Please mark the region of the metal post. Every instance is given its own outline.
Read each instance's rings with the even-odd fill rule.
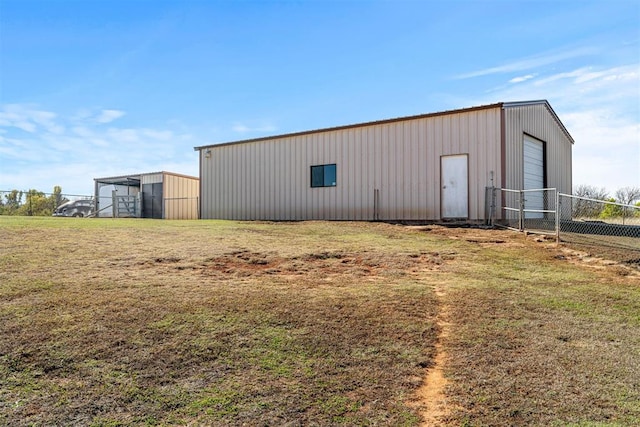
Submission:
[[[556,191],[556,211],[555,215],[556,215],[555,221],[556,235],[556,243],[560,243],[560,227],[561,225],[560,218],[562,210],[561,209],[561,205],[560,192]]]
[[[525,204],[524,195],[524,191],[520,190],[519,195],[520,193],[519,206],[519,231],[524,231],[524,212]]]

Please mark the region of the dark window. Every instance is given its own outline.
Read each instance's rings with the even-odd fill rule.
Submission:
[[[337,180],[336,164],[330,164],[324,165],[311,166],[311,187],[332,187],[336,186]]]

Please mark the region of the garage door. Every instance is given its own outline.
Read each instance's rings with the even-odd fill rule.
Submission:
[[[543,142],[529,136],[525,135],[523,147],[524,165],[524,190],[537,189],[543,189],[545,184],[544,177],[544,146]],[[525,196],[525,209],[541,210],[544,209],[544,197],[543,192],[527,192]],[[525,218],[542,218],[544,213],[537,213],[527,212]]]

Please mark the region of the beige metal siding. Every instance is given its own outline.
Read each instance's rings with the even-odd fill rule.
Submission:
[[[491,171],[500,177],[500,107],[495,107],[424,117],[354,126],[345,129],[329,130],[277,137],[264,140],[208,147],[211,152],[208,158],[205,149],[200,149],[201,177],[203,187],[202,218],[290,220],[317,219],[340,220],[374,220],[374,190],[379,190],[379,220],[435,220],[440,218],[440,155],[469,154],[469,219],[484,219],[484,194]],[[337,164],[337,187],[310,188],[310,166],[333,163]]]
[[[163,211],[165,219],[198,219],[199,197],[199,180],[193,177],[189,177],[167,173],[164,173],[163,186]]]
[[[557,122],[545,104],[528,105],[505,108],[505,170],[506,168],[504,187],[511,189],[523,189],[524,181],[523,141],[525,133],[545,143],[545,159],[546,187],[555,188],[564,193],[571,193],[572,187],[572,142]]]
[[[163,173],[159,172],[161,173],[156,173],[142,174],[140,177],[140,184],[142,185],[149,184],[162,183],[163,181]]]

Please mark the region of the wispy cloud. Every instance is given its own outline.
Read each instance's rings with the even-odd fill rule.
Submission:
[[[102,110],[97,113],[86,110],[81,114],[66,116],[41,109],[31,105],[12,104],[0,106],[0,190],[16,188],[22,190],[34,188],[44,191],[50,190],[55,185],[61,185],[64,191],[90,195],[95,177],[129,173],[138,173],[159,170],[170,170],[191,175],[197,174],[197,156],[193,153],[194,138],[188,133],[171,129],[139,128],[114,126],[112,122],[125,113],[119,110]]]
[[[511,62],[496,66],[470,72],[461,74],[454,77],[456,79],[466,79],[494,74],[501,74],[513,72],[519,72],[534,69],[543,66],[556,63],[567,60],[592,54],[596,51],[592,48],[576,48],[558,52],[546,53],[525,58],[515,60]]]
[[[96,117],[96,121],[99,123],[109,123],[125,115],[124,111],[117,110],[107,109],[106,110],[102,110],[98,116]]]
[[[0,127],[13,128],[19,129],[25,132],[33,133],[40,129],[44,129],[49,132],[54,133],[60,133],[64,131],[64,128],[55,122],[56,114],[48,111],[41,110],[29,104],[6,104],[0,111]]]
[[[268,132],[274,132],[278,129],[276,127],[270,124],[264,124],[256,126],[249,126],[239,122],[236,122],[232,127],[232,131],[239,133]]]
[[[509,83],[515,84],[513,83],[519,83],[524,82],[533,78],[537,75],[534,74],[526,74],[528,75],[516,77],[509,80]]]

